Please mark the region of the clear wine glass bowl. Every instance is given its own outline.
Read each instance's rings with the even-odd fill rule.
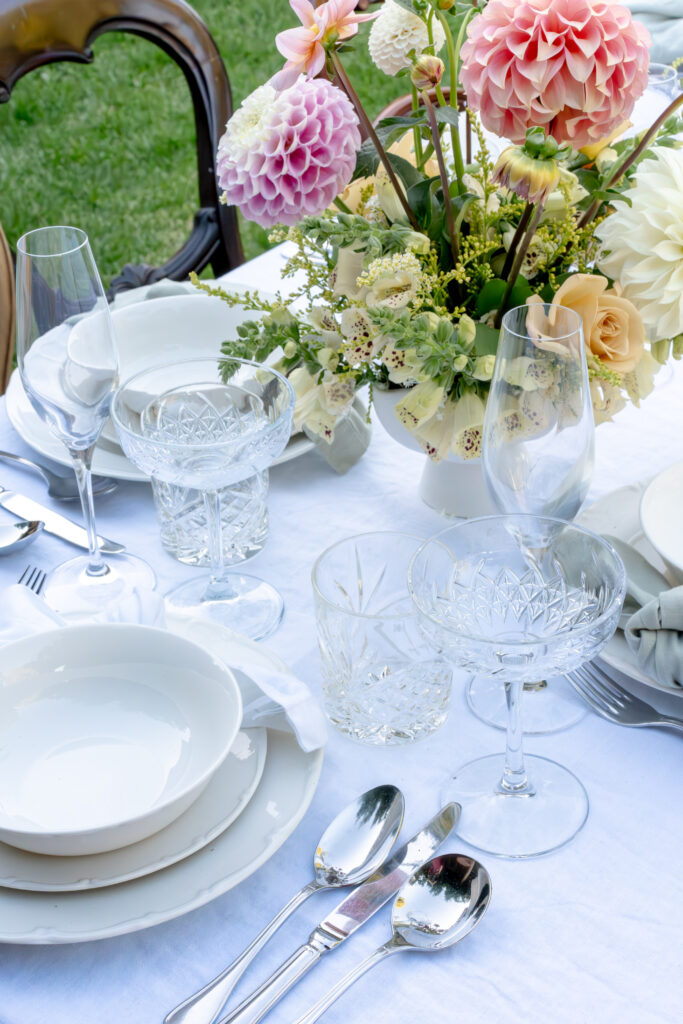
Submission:
[[[16,277],[16,351],[21,381],[34,410],[69,452],[76,473],[89,543],[89,554],[63,563],[49,574],[43,594],[50,605],[67,616],[89,616],[121,598],[127,590],[155,586],[154,571],[140,559],[125,554],[104,560],[97,544],[91,482],[91,464],[94,448],[109,412],[112,395],[118,381],[117,354],[109,308],[88,239],[83,230],[65,225],[32,230],[18,239]]]
[[[482,467],[484,479],[496,509],[502,513],[526,513],[572,520],[586,497],[592,475],[594,460],[594,423],[581,318],[573,309],[540,302],[511,309],[504,317],[486,409],[482,442]],[[525,731],[542,734],[569,727],[585,716],[585,707],[566,680],[558,678],[547,681],[540,678],[526,688]],[[503,690],[495,679],[473,678],[468,688],[468,703],[475,714],[489,724],[505,729],[506,709]]]
[[[446,787],[447,798],[463,804],[459,835],[474,846],[499,856],[520,858],[545,854],[570,840],[587,820],[588,800],[583,786],[569,770],[542,757],[523,757],[520,698],[523,684],[546,675],[568,672],[596,656],[616,629],[625,591],[625,570],[618,555],[608,542],[584,529],[555,519],[523,515],[486,517],[455,524],[423,544],[410,563],[408,584],[424,633],[437,651],[450,658],[456,667],[493,678],[505,687],[508,714],[506,755],[483,757],[460,768]]]
[[[147,369],[134,375],[119,388],[114,397],[111,414],[125,454],[139,468],[160,482],[195,489],[203,493],[208,522],[211,571],[209,578],[199,577],[171,591],[166,597],[168,604],[207,616],[257,640],[271,633],[280,621],[283,607],[279,594],[271,586],[254,577],[224,570],[220,490],[265,470],[285,447],[290,436],[295,394],[289,382],[275,370],[252,361],[201,358]]]

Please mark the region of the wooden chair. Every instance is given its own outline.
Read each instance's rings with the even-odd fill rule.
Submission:
[[[0,226],[0,394],[3,394],[6,389],[12,369],[12,360],[14,349],[14,278],[13,265],[11,253],[1,225]]]
[[[195,215],[193,230],[184,245],[163,266],[127,265],[112,282],[109,295],[166,277],[181,280],[210,264],[217,276],[244,262],[235,209],[221,204],[215,173],[216,146],[232,111],[230,87],[224,63],[205,24],[191,6],[183,0],[9,0],[0,0],[0,102],[8,102],[14,84],[24,75],[44,65],[58,61],[93,62],[92,41],[106,32],[119,31],[141,36],[163,49],[182,69],[190,90],[195,116],[200,207]],[[5,293],[2,278],[7,271],[0,252],[0,303]],[[3,312],[0,306],[0,357],[2,353]]]

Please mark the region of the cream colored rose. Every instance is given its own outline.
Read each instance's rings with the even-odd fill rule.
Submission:
[[[607,280],[600,275],[578,274],[570,275],[554,296],[553,303],[572,309],[579,314],[583,322],[585,344],[587,349],[609,368],[621,374],[626,374],[633,370],[640,360],[644,350],[645,333],[641,316],[634,304],[612,289],[607,290]]]

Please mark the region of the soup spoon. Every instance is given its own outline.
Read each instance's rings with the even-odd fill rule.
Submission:
[[[42,521],[19,521],[13,523],[0,525],[0,555],[7,555],[19,550],[33,541],[42,532],[44,525]]]
[[[312,1024],[363,974],[382,960],[393,954],[406,951],[435,952],[448,948],[466,936],[478,923],[488,906],[491,894],[491,882],[487,870],[477,861],[467,856],[456,854],[446,854],[429,860],[403,885],[394,902],[391,919],[393,936],[350,972],[304,1015],[296,1020],[293,1024]]]
[[[307,899],[315,893],[338,887],[355,885],[370,877],[385,861],[400,831],[404,810],[404,796],[394,785],[382,785],[368,791],[347,806],[331,823],[321,837],[314,856],[314,879],[302,888],[279,912],[240,955],[220,974],[203,988],[167,1014],[163,1024],[213,1024],[237,982],[257,954],[289,916]]]

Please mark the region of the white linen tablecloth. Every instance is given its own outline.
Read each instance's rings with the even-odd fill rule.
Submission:
[[[558,760],[580,776],[590,797],[590,818],[572,844],[546,858],[512,863],[480,854],[493,879],[493,896],[489,912],[475,932],[454,949],[431,957],[408,955],[378,966],[337,1003],[324,1018],[330,1024],[406,1024],[415,1020],[477,1024],[659,1024],[681,1020],[683,939],[683,824],[681,819],[682,737],[665,731],[620,729],[590,713],[579,725],[558,734],[527,738],[526,750]],[[0,946],[0,1024],[159,1024],[167,1011],[225,967],[294,891],[311,877],[313,853],[322,830],[339,809],[370,785],[394,782],[406,793],[405,835],[409,835],[437,810],[439,786],[450,768],[485,753],[503,751],[504,734],[480,723],[467,710],[462,684],[456,685],[449,720],[436,735],[418,744],[388,748],[361,747],[332,731],[318,791],[303,822],[275,856],[247,882],[208,905],[166,924],[119,938],[59,947]],[[287,605],[281,629],[266,642],[316,689],[319,685],[310,571],[315,557],[337,537],[370,530],[405,530],[429,536],[447,523],[420,502],[417,489],[423,458],[396,445],[376,422],[369,452],[346,476],[338,477],[315,451],[271,471],[270,538],[252,568],[279,588]],[[638,409],[626,409],[614,424],[600,426],[592,498],[683,458],[683,366]],[[98,501],[98,529],[154,564],[162,592],[197,571],[175,562],[160,545],[149,485],[123,483],[114,494]],[[324,959],[267,1018],[278,1024],[290,1023],[362,957],[390,936],[388,906],[344,945]],[[233,998],[247,993],[301,942],[340,895],[331,893],[313,898],[272,941],[243,979]],[[0,560],[0,617],[3,587],[15,581],[29,560],[47,568],[73,555],[74,549],[45,534],[29,550]],[[282,255],[276,250],[236,270],[233,279],[257,286],[278,276]],[[47,502],[41,481],[2,464],[0,483]],[[11,427],[0,400],[0,448],[29,453]],[[444,849],[468,851],[456,836]]]

